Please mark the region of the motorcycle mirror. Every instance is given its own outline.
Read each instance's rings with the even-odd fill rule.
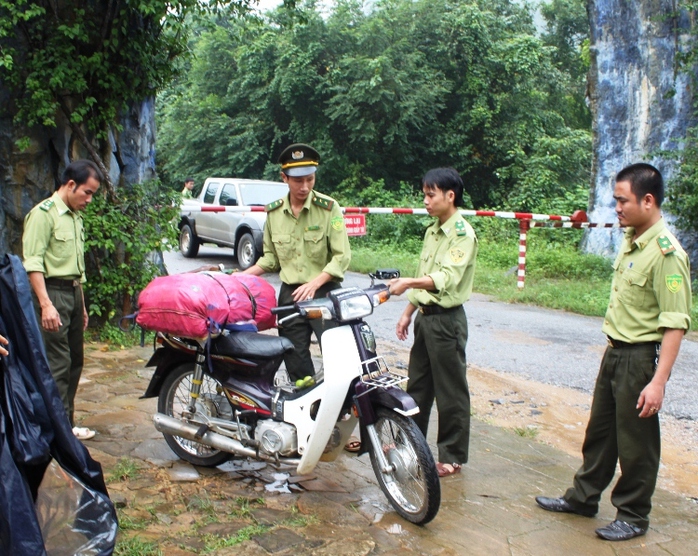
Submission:
[[[398,278],[400,277],[400,273],[399,269],[391,268],[385,269],[377,269],[375,273],[375,277],[380,280],[388,280]]]

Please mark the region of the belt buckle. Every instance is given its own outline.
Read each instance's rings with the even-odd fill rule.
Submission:
[[[79,279],[76,279],[72,280],[72,286],[74,287],[78,287],[80,286],[80,282]]]
[[[425,311],[423,306],[419,306],[419,312],[424,315],[425,313]]]
[[[615,347],[611,338],[607,336],[607,342],[609,346],[613,348]]]

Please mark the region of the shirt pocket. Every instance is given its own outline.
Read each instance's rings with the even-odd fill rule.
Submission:
[[[303,236],[304,240],[305,254],[312,259],[324,259],[327,252],[325,235],[322,230],[306,231]]]
[[[76,255],[75,236],[63,230],[55,230],[53,237],[52,253],[56,259],[70,259]]]
[[[644,305],[646,296],[646,288],[648,280],[647,276],[631,268],[626,268],[623,272],[619,281],[619,289],[618,293],[620,302],[626,305],[639,307]]]
[[[276,254],[279,261],[284,260],[288,260],[292,258],[293,252],[293,247],[291,241],[291,234],[275,234],[272,239],[272,243],[273,243]]]

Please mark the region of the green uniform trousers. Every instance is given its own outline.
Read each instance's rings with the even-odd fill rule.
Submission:
[[[72,425],[74,425],[74,401],[83,367],[84,357],[84,314],[81,288],[68,285],[46,285],[48,295],[59,314],[62,324],[57,332],[47,331],[41,325],[41,309],[35,295],[34,302],[38,323],[41,330],[49,366],[51,373],[55,380],[66,412]]]
[[[593,512],[597,511],[601,493],[610,484],[616,469],[616,463],[620,461],[621,475],[612,491],[611,500],[617,511],[617,518],[642,528],[648,528],[652,496],[655,488],[660,459],[660,426],[657,414],[647,418],[637,417],[640,411],[636,406],[641,390],[653,379],[658,353],[657,344],[651,343],[616,348],[608,347],[602,361],[595,388],[590,417],[583,445],[583,464],[574,477],[573,488],[568,489],[564,497],[573,507]]]
[[[296,348],[284,356],[284,360],[289,377],[293,381],[315,375],[315,371],[310,352],[311,334],[314,332],[321,346],[321,336],[324,331],[339,325],[335,322],[319,319],[307,320],[300,318],[296,318],[280,326],[278,331],[279,335],[288,338]],[[291,285],[282,283],[279,291],[278,306],[290,305],[294,303],[292,295],[294,290],[301,284]],[[316,291],[314,298],[326,297],[327,293],[341,286],[335,282],[328,282]],[[290,313],[279,314],[280,318]]]
[[[438,432],[437,436],[438,460],[443,463],[464,463],[468,461],[470,429],[470,398],[466,375],[466,362],[465,349],[468,335],[467,318],[464,310],[462,306],[444,313],[427,315],[417,313],[414,324],[414,343],[410,354],[407,391],[414,399],[420,409],[414,420],[426,438],[432,405],[435,399],[438,409]]]

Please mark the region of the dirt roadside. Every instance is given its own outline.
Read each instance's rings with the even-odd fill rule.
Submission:
[[[543,384],[490,370],[472,368],[468,369],[473,415],[496,426],[512,429],[522,436],[529,436],[581,459],[581,449],[592,397],[588,394],[571,389]],[[658,486],[671,492],[696,499],[698,494],[698,425],[695,421],[680,420],[668,415],[660,415],[662,434],[662,455]]]

